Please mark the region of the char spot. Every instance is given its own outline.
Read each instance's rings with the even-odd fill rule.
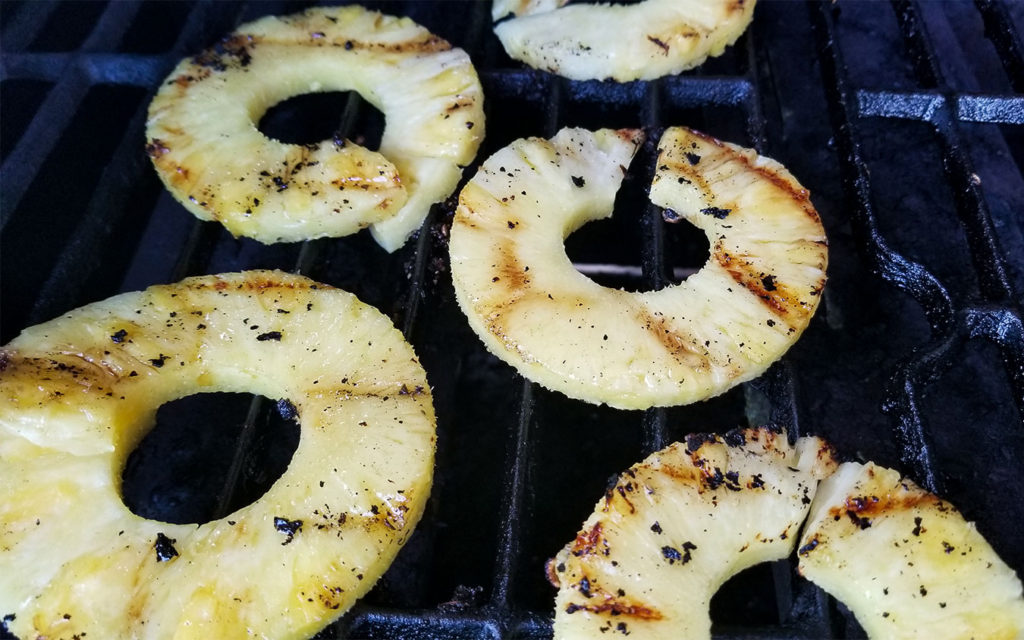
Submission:
[[[177,540],[169,538],[161,532],[159,532],[154,543],[154,548],[156,555],[157,562],[164,562],[169,561],[178,556],[179,554],[174,545]]]
[[[293,540],[295,535],[302,530],[303,522],[301,519],[292,520],[282,517],[274,517],[274,526],[277,531],[286,535],[286,540],[282,542],[282,546],[289,544]]]

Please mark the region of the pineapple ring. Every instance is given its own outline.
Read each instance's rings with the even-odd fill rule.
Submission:
[[[952,505],[903,478],[896,471],[873,464],[845,463],[819,487],[800,541],[799,572],[843,602],[851,610],[870,638],[1024,638],[1024,600],[1021,581],[1013,570],[1002,561],[981,534]]]
[[[391,17],[356,6],[315,8],[288,17],[269,16],[243,25],[212,48],[181,62],[165,81],[149,106],[146,150],[165,185],[187,210],[203,220],[219,220],[233,235],[250,237],[265,243],[347,235],[372,224],[373,236],[387,251],[395,251],[421,225],[431,206],[451,194],[461,177],[461,167],[473,159],[484,133],[481,84],[467,54],[406,18]],[[280,101],[304,93],[354,90],[385,114],[387,124],[377,153],[343,139],[296,146],[267,138],[255,126],[265,111]]]
[[[618,81],[649,80],[695,67],[710,57],[721,55],[726,48],[737,40],[752,20],[755,0],[647,0],[631,5],[564,5],[567,0],[496,0],[491,11],[495,20],[510,12],[516,16],[497,25],[494,30],[508,54],[534,68],[546,70],[574,80],[611,79]]]
[[[577,271],[565,253],[563,239],[585,222],[610,216],[616,192],[641,137],[638,131],[564,129],[551,140],[519,139],[490,157],[462,191],[451,231],[450,254],[457,301],[487,348],[531,380],[573,398],[630,409],[690,403],[715,395],[762,373],[798,339],[816,309],[825,278],[828,241],[806,190],[777,162],[683,127],[665,131],[650,197],[672,219],[684,218],[707,233],[712,247],[709,263],[682,283],[657,291],[631,293],[598,285]]]
[[[306,638],[337,617],[374,584],[407,539],[422,513],[431,482],[435,434],[432,401],[425,374],[410,346],[384,315],[347,293],[284,272],[256,271],[194,278],[93,303],[23,332],[0,352],[0,615],[18,637],[129,637],[228,638],[244,632],[257,637]],[[202,524],[171,524],[144,519],[130,512],[119,497],[120,472],[130,451],[150,426],[160,403],[204,391],[243,391],[292,400],[299,416],[301,438],[288,469],[260,500],[222,519]]]
[[[818,483],[836,467],[829,447],[816,437],[801,438],[791,447],[783,434],[762,427],[718,436],[691,436],[686,443],[675,443],[628,469],[598,503],[573,542],[564,547],[548,565],[548,577],[557,588],[554,628],[555,639],[592,639],[620,633],[649,639],[710,638],[711,624],[709,609],[712,596],[729,578],[749,566],[790,556]]]

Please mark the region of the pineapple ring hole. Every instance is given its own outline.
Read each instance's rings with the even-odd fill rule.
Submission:
[[[710,602],[710,615],[713,625],[733,628],[760,625],[778,625],[780,621],[775,587],[773,562],[763,562],[749,567],[731,576],[712,596]],[[788,560],[781,560],[782,565],[788,567]]]
[[[649,202],[646,189],[651,183],[652,177],[635,175],[637,167],[654,167],[656,159],[646,145],[641,145],[615,198],[612,215],[608,218],[588,222],[572,232],[564,241],[565,251],[576,270],[599,285],[637,293],[657,290],[681,283],[704,267],[711,258],[710,243],[706,233],[687,220],[679,218],[671,224],[663,219],[655,222],[664,238],[664,259],[660,267],[660,282],[653,284],[644,274],[642,265],[649,259],[644,256],[644,222],[639,216],[662,215],[654,212],[657,207],[636,204]]]
[[[260,117],[257,128],[263,135],[283,143],[298,145],[312,144],[327,140],[348,138],[360,146],[373,151],[379,150],[385,127],[385,118],[382,112],[365,100],[356,91],[326,91],[292,96],[273,105]]]
[[[200,524],[221,518],[259,500],[284,473],[298,445],[299,431],[294,406],[286,401],[275,401],[245,393],[216,392],[195,394],[165,403],[157,409],[155,424],[129,455],[122,473],[122,500],[132,513],[147,519],[176,524]]]

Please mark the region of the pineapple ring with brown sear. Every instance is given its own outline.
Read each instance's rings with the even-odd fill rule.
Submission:
[[[630,468],[608,489],[575,538],[548,563],[548,577],[558,589],[555,608],[554,637],[558,640],[627,636],[646,639],[710,638],[710,598],[735,573],[759,563],[790,556],[819,481],[836,467],[829,447],[816,437],[801,438],[791,447],[784,433],[762,428],[707,436],[695,436],[657,452]]]
[[[165,81],[149,106],[146,149],[165,185],[185,208],[202,220],[219,220],[232,234],[250,237],[266,243],[348,235],[370,225],[375,238],[388,252],[398,249],[421,224],[432,205],[450,195],[461,177],[461,166],[470,163],[484,135],[481,84],[467,54],[408,19],[388,16],[356,6],[312,8],[303,13],[280,17],[270,16],[243,25],[210,49],[182,61]],[[256,127],[265,110],[282,100],[305,93],[354,90],[386,115],[386,125],[378,153],[341,139],[295,146],[265,137]]]
[[[870,638],[966,638],[1011,639],[1024,638],[1024,601],[1021,579],[1002,561],[981,534],[952,505],[901,477],[899,472],[872,464],[846,463],[821,484],[810,510],[798,550],[800,573],[847,605]]]
[[[630,409],[691,403],[712,396],[761,374],[795,342],[813,316],[825,281],[828,241],[806,190],[777,162],[683,127],[665,131],[650,196],[672,220],[686,219],[708,234],[712,257],[700,271],[679,284],[657,291],[633,293],[601,286],[575,270],[565,252],[563,240],[583,223],[610,216],[616,192],[642,135],[638,131],[564,129],[552,139],[519,139],[489,158],[462,191],[452,227],[450,249],[453,276],[458,302],[487,348],[531,380],[574,398]]]
[[[431,483],[435,434],[431,392],[413,350],[385,316],[348,293],[279,271],[255,271],[195,278],[109,298],[28,329],[0,351],[0,616],[18,637],[148,638],[307,637],[339,616],[377,581],[408,537],[421,516]],[[287,470],[258,501],[218,520],[201,524],[169,524],[131,514],[119,496],[120,473],[130,452],[150,428],[159,404],[194,393],[210,391],[250,392],[293,402],[300,426],[300,440]]]
[[[508,54],[534,68],[546,70],[575,80],[608,79],[619,81],[648,80],[680,72],[697,66],[710,57],[721,55],[726,48],[737,40],[752,20],[755,0],[646,0],[632,5],[608,4],[579,4],[563,6],[568,0],[495,0],[491,16],[496,20],[511,12],[515,16],[498,24],[494,30]]]

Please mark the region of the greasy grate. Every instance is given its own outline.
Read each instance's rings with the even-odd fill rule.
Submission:
[[[381,583],[322,638],[549,638],[553,590],[543,578],[543,562],[573,537],[612,474],[688,433],[770,422],[827,438],[846,456],[893,466],[957,504],[1018,573],[1024,573],[1024,493],[1018,475],[1024,455],[1024,354],[1020,293],[1024,288],[1024,182],[1021,175],[1024,115],[1021,4],[988,0],[973,3],[759,2],[752,28],[724,56],[677,77],[621,85],[563,80],[510,62],[490,30],[489,3],[415,0],[367,3],[388,13],[407,15],[470,52],[485,86],[488,134],[480,160],[519,136],[552,134],[562,126],[643,126],[655,136],[660,128],[683,123],[780,159],[809,188],[830,236],[830,280],[817,316],[800,342],[761,379],[694,406],[632,413],[585,405],[529,384],[484,351],[453,303],[445,240],[453,203],[436,206],[423,233],[389,256],[365,236],[270,247],[232,238],[217,225],[197,222],[164,192],[142,150],[145,110],[151,93],[177,60],[255,16],[300,10],[304,2],[0,2],[3,53],[0,67],[4,120],[0,182],[2,342],[26,326],[111,294],[197,274],[252,268],[290,269],[351,291],[391,316],[420,354],[434,388],[439,437],[436,480],[429,509],[412,539]],[[666,223],[642,195],[654,148],[649,143],[631,171],[613,221],[570,240],[580,271],[631,289],[662,288],[696,265],[693,237]],[[726,638],[863,637],[846,610],[797,576],[790,561],[752,569],[727,584],[712,604],[716,636]],[[244,497],[261,472],[251,464],[254,448],[281,446],[265,433],[270,404],[256,398],[239,410],[240,433],[227,468],[211,474],[223,484],[213,518]],[[129,496],[167,509],[158,477]],[[352,97],[337,122],[343,130],[367,111],[364,102]]]

